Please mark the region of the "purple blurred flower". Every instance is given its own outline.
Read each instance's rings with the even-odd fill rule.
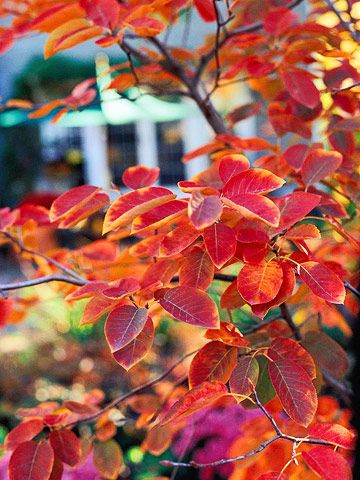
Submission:
[[[223,408],[218,408],[210,407],[193,415],[189,421],[188,425],[177,434],[172,447],[174,454],[179,458],[191,453],[191,458],[197,462],[204,463],[209,463],[228,456],[228,451],[235,439],[242,435],[241,429],[244,422],[259,415],[256,410],[245,410],[241,405],[234,405]],[[233,464],[226,464],[221,466],[211,467],[207,467],[200,470],[200,476],[201,480],[212,480],[216,473],[223,478],[228,478],[233,470]]]

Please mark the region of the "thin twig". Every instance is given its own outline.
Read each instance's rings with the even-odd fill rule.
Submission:
[[[189,357],[197,353],[199,349],[197,349],[184,355],[168,369],[164,373],[152,380],[128,392],[117,397],[101,409],[93,414],[83,417],[65,426],[70,427],[74,426],[79,423],[86,422],[91,422],[95,420],[104,413],[114,408],[122,402],[133,396],[138,394],[152,387],[168,376],[173,370],[185,360]]]
[[[6,284],[0,284],[0,292],[10,291],[25,288],[42,284],[46,283],[55,282],[55,281],[67,283],[78,286],[82,286],[90,282],[84,279],[78,280],[78,279],[63,275],[48,275],[46,276],[40,277],[30,280],[22,281]]]
[[[354,41],[358,43],[359,37],[359,36],[357,32],[353,30],[353,24],[349,22],[344,19],[341,13],[335,6],[331,0],[323,0],[324,2],[328,7],[328,8],[334,12],[340,21],[340,22],[350,34]]]
[[[66,267],[50,257],[40,252],[30,249],[23,244],[20,240],[8,232],[4,231],[0,231],[1,235],[2,234],[19,247],[22,252],[25,252],[38,257],[42,258],[52,265],[56,267],[68,276],[72,277],[80,282],[85,281],[84,278],[79,275],[74,271]]]

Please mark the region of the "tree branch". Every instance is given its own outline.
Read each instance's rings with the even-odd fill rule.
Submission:
[[[323,0],[324,2],[328,7],[328,8],[334,12],[340,21],[340,22],[350,34],[353,39],[357,44],[359,40],[359,34],[353,29],[353,25],[352,23],[345,20],[340,12],[333,3],[332,0]]]
[[[66,267],[50,257],[40,252],[27,248],[19,239],[7,232],[1,230],[0,233],[6,237],[20,248],[21,252],[25,252],[31,255],[36,256],[42,258],[52,265],[56,267],[64,273],[69,276],[75,279],[79,282],[85,281],[82,277],[72,270]]]
[[[16,282],[8,284],[0,284],[0,292],[15,290],[25,288],[55,281],[67,283],[78,286],[82,286],[90,282],[85,279],[77,280],[79,279],[69,277],[64,275],[48,275],[30,280]]]
[[[66,425],[66,427],[72,427],[80,423],[87,422],[91,422],[95,420],[104,413],[114,408],[122,402],[133,396],[143,392],[152,387],[168,376],[173,370],[185,360],[189,357],[197,353],[199,349],[197,349],[184,355],[168,369],[165,372],[154,379],[128,392],[117,397],[104,407],[98,411],[93,414],[83,417],[78,420]]]

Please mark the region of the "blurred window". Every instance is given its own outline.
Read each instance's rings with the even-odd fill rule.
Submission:
[[[179,181],[185,178],[185,172],[184,165],[181,160],[184,153],[181,124],[180,122],[167,122],[156,124],[158,153],[158,165],[160,168],[160,183],[163,185],[167,185],[175,184]]]
[[[109,159],[112,176],[113,181],[117,184],[121,185],[121,176],[124,170],[129,167],[137,164],[135,125],[133,124],[128,124],[124,125],[108,125],[108,145]]]

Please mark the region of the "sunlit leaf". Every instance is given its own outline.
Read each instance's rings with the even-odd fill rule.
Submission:
[[[200,192],[193,192],[191,196],[190,201],[188,205],[188,209],[189,217],[191,221],[195,228],[200,230],[209,226],[216,222],[220,216],[222,211],[222,203],[219,197],[214,195],[207,196],[203,196]]]
[[[185,286],[194,287],[205,291],[211,285],[214,274],[214,266],[207,252],[196,246],[192,251],[184,256],[184,260],[181,267],[179,275],[179,281],[180,285]]]
[[[109,440],[105,442],[95,442],[94,447],[94,464],[99,473],[103,478],[111,480],[118,478],[122,464],[122,453],[121,449],[119,445],[115,440]]]
[[[281,287],[283,279],[283,271],[280,264],[274,260],[270,262],[263,262],[259,264],[246,264],[241,270],[238,276],[237,283],[239,292],[246,302],[252,305],[269,302],[275,298]]]
[[[222,223],[217,223],[204,230],[203,235],[206,249],[212,261],[216,267],[220,269],[234,256],[236,249],[236,238],[233,229]]]
[[[306,186],[320,181],[337,170],[340,166],[342,164],[343,158],[342,154],[336,151],[329,151],[318,148],[319,149],[312,149],[305,159],[301,167],[301,175]]]
[[[107,319],[105,325],[105,334],[112,353],[113,353],[121,349],[130,343],[143,329],[147,319],[148,312],[146,308],[138,308],[133,305],[122,305],[112,310]]]

